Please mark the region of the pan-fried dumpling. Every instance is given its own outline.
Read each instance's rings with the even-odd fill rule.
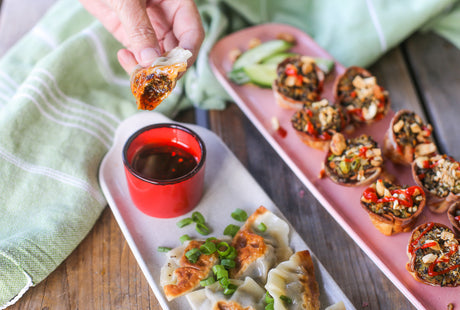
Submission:
[[[202,241],[190,240],[179,247],[172,250],[167,253],[168,259],[166,263],[161,269],[160,284],[163,288],[166,297],[169,301],[177,297],[181,296],[194,290],[200,286],[200,281],[207,278],[212,272],[212,267],[219,262],[219,258],[217,252],[209,255],[201,254],[193,264],[185,255],[189,251],[193,249],[199,249],[204,242]]]
[[[319,286],[315,278],[313,261],[312,260],[309,251],[305,250],[293,254],[288,261],[283,262],[269,272],[266,286],[265,287],[274,300],[274,309],[280,310],[309,309],[307,310],[319,309],[320,305],[319,296]],[[286,296],[292,303],[285,303]]]
[[[136,100],[138,109],[152,110],[162,102],[171,92],[175,86],[178,78],[179,73],[184,72],[187,68],[187,60],[192,56],[191,52],[180,47],[176,47],[161,57],[157,58],[150,67],[137,67],[131,75],[131,90]]]
[[[252,278],[257,282],[264,285],[269,270],[280,262],[288,259],[292,253],[292,251],[288,244],[289,232],[289,227],[286,222],[262,206],[251,215],[237,233],[232,241],[232,245],[237,251],[237,256],[235,259],[236,267],[230,270],[230,278],[242,279],[248,276]]]
[[[193,310],[220,310],[224,309],[233,310],[263,310],[264,306],[263,302],[265,295],[265,290],[261,287],[253,280],[247,276],[244,281],[240,280],[230,280],[230,282],[238,287],[232,295],[224,295],[223,290],[219,283],[216,282],[200,290],[195,291],[186,295],[186,297],[190,305]]]

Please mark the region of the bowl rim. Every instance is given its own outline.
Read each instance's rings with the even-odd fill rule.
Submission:
[[[143,127],[138,130],[132,134],[126,141],[123,147],[122,156],[123,165],[128,171],[131,175],[145,182],[155,185],[170,185],[177,184],[192,178],[195,175],[202,169],[205,163],[207,153],[205,144],[201,137],[195,132],[189,128],[180,124],[172,123],[158,123]],[[189,172],[177,178],[171,179],[160,179],[148,178],[142,175],[135,170],[129,162],[127,158],[128,149],[133,141],[141,134],[147,131],[157,129],[159,128],[168,128],[177,129],[182,131],[190,135],[197,141],[199,146],[201,150],[201,156],[200,160],[194,168]]]

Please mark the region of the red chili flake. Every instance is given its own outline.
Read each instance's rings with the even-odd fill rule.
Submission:
[[[285,74],[289,76],[297,76],[298,72],[297,74],[297,68],[292,64],[287,64],[286,68],[285,69]]]

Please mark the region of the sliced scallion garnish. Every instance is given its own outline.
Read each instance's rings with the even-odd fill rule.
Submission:
[[[234,293],[236,291],[237,287],[236,285],[230,283],[227,287],[224,288],[224,295],[230,295]]]
[[[257,229],[261,232],[265,232],[267,230],[267,226],[262,222],[257,226]]]
[[[210,232],[210,228],[204,224],[202,223],[196,223],[196,231],[202,235],[208,235]]]
[[[183,235],[182,235],[179,239],[182,244],[186,241],[191,240],[191,237],[189,235],[185,234]]]
[[[218,253],[220,256],[225,258],[226,257],[232,252],[231,248],[233,248],[226,242],[222,241],[217,245],[217,249]]]
[[[193,223],[193,222],[192,218],[185,218],[181,220],[175,224],[180,228],[182,228],[192,223]]]
[[[215,283],[215,281],[214,277],[211,276],[205,279],[200,281],[200,285],[203,287],[211,285],[211,284]]]
[[[241,209],[237,208],[234,212],[231,213],[232,218],[238,221],[243,222],[247,220],[248,216],[246,212],[247,211],[245,211]]]
[[[240,228],[239,226],[233,224],[229,224],[224,230],[223,234],[229,236],[234,237]]]
[[[200,250],[202,254],[209,255],[213,254],[217,249],[215,243],[214,243],[210,241],[206,241],[205,243],[200,246]]]
[[[192,213],[192,220],[197,223],[205,224],[205,220],[203,215],[200,212],[196,211]]]
[[[219,280],[223,278],[227,278],[228,280],[228,271],[223,267],[225,266],[219,265],[214,265],[212,269],[213,272],[216,277],[217,280]]]
[[[281,295],[280,298],[282,301],[288,304],[292,304],[292,299],[287,296],[283,295]]]
[[[186,258],[192,263],[196,263],[198,260],[201,254],[201,253],[198,248],[193,248],[185,253]]]
[[[159,246],[157,249],[158,252],[168,252],[172,249],[169,247]]]
[[[221,265],[225,267],[226,269],[230,269],[235,267],[236,265],[235,261],[232,259],[228,259],[226,258],[221,260]]]

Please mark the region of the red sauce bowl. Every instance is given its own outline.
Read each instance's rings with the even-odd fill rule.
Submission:
[[[182,125],[169,123],[161,123],[144,127],[134,133],[125,143],[122,154],[125,173],[131,198],[135,206],[144,213],[150,216],[160,218],[170,218],[182,215],[193,209],[198,203],[202,196],[203,191],[206,151],[205,145],[201,138],[192,130]],[[188,169],[182,169],[182,163],[192,157],[194,164],[188,164]],[[183,153],[184,157],[176,155]]]

